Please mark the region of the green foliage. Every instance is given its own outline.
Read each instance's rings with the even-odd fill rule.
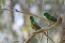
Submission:
[[[6,0],[2,0],[2,4],[5,5]]]
[[[7,0],[0,0],[0,18],[3,12],[3,10],[2,10],[5,5],[6,1]]]
[[[4,7],[4,6],[6,2],[6,0],[0,0],[0,6],[1,8]]]
[[[19,0],[13,0],[14,6],[17,2],[18,3]]]
[[[1,9],[0,14],[0,18],[3,12]]]
[[[3,12],[1,8],[0,6],[0,18]]]
[[[33,3],[35,0],[28,0],[29,4]]]

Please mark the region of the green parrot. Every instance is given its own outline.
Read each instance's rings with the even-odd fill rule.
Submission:
[[[31,25],[34,30],[38,30],[41,29],[41,28],[34,19],[34,18],[35,17],[31,16],[30,15]]]
[[[48,20],[55,22],[57,21],[57,18],[53,16],[52,16],[47,12],[45,12],[44,15]]]

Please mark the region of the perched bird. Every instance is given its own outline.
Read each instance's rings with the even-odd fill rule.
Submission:
[[[44,15],[48,20],[55,22],[57,21],[57,18],[53,16],[52,16],[47,12],[45,12]]]
[[[37,21],[35,21],[33,16],[30,16],[31,24],[31,25],[34,30],[38,30],[42,28],[35,22]]]

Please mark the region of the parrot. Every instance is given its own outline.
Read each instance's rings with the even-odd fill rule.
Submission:
[[[57,20],[57,18],[53,16],[52,16],[47,12],[45,12],[44,15],[47,19],[53,22],[56,22]]]
[[[34,17],[32,16],[30,16],[31,23],[32,29],[34,29],[36,31],[42,29],[37,23],[34,19]],[[50,38],[50,40],[54,41],[53,40],[48,36],[46,35],[48,31],[47,30],[42,32],[48,37],[49,38]],[[43,36],[43,35],[42,34],[42,36]]]
[[[34,30],[38,30],[41,29],[41,28],[34,19],[34,18],[35,17],[31,16],[30,15],[31,25]]]

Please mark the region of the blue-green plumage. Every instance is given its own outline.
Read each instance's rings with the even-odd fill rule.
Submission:
[[[41,29],[41,28],[34,19],[34,17],[32,16],[30,16],[31,23],[32,29],[37,30]]]
[[[57,18],[53,16],[52,16],[47,12],[45,12],[44,15],[48,20],[55,22],[57,21]]]

